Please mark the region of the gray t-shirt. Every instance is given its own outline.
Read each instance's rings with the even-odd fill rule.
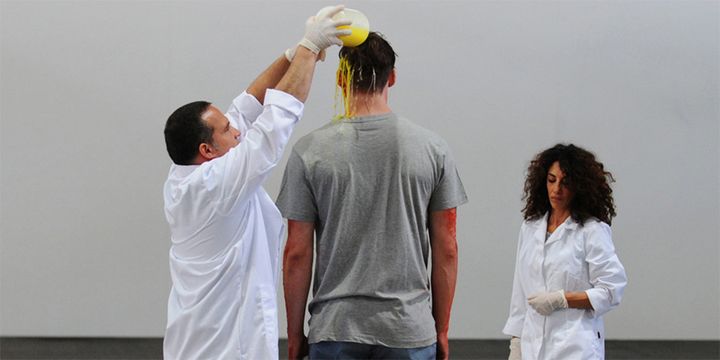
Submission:
[[[314,222],[316,227],[316,252],[313,294],[309,309],[311,315],[309,342],[344,341],[404,348],[427,346],[437,342],[432,314],[428,268],[429,244],[428,224],[430,211],[453,208],[466,202],[467,198],[452,156],[445,141],[435,134],[393,114],[388,113],[329,124],[301,138],[295,146],[289,158],[277,204],[284,217],[292,220]]]

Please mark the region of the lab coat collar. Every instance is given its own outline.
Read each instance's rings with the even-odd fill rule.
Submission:
[[[573,218],[572,216],[571,216],[567,218],[564,223],[564,227],[568,230],[576,230],[579,225]]]
[[[533,220],[532,226],[535,227],[534,237],[541,242],[545,242],[545,237],[547,230],[547,218],[549,213],[545,213],[541,218],[534,221]]]
[[[533,225],[536,229],[534,233],[534,237],[544,243],[546,242],[547,224],[549,213],[550,212],[546,212],[543,217],[539,219],[534,221]],[[547,239],[547,243],[554,242],[555,240],[560,238],[561,232],[567,231],[571,231],[576,230],[579,224],[570,216],[554,231],[556,232],[552,234],[554,235]]]
[[[171,173],[177,177],[183,178],[189,175],[197,169],[200,165],[177,165],[173,164],[171,169]]]

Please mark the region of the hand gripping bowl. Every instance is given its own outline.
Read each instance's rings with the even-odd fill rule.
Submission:
[[[349,29],[352,31],[351,35],[343,36],[339,37],[345,47],[355,47],[363,43],[367,39],[369,32],[369,22],[367,17],[360,11],[353,9],[345,8],[332,18],[336,20],[341,19],[348,19],[352,21],[352,24],[348,26],[340,26],[339,29]]]

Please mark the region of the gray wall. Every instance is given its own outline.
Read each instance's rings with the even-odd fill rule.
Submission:
[[[499,338],[507,314],[520,213],[524,170],[533,154],[557,142],[573,142],[593,150],[617,178],[614,191],[619,213],[613,225],[615,245],[631,279],[622,306],[606,317],[609,339],[720,339],[719,217],[719,9],[716,1],[554,1],[550,2],[408,1],[346,1],[367,14],[374,29],[384,32],[399,53],[397,86],[390,91],[393,110],[442,135],[453,147],[471,202],[459,210],[460,271],[451,329],[453,338]],[[169,164],[161,134],[166,118],[177,106],[202,97],[224,107],[268,64],[302,36],[305,18],[327,3],[311,1],[1,1],[1,167],[0,336],[162,336],[169,283],[167,254],[170,236],[163,215],[161,190]],[[336,48],[318,69],[304,118],[291,141],[327,122],[334,111]],[[276,196],[285,160],[265,186]],[[285,334],[284,309],[280,311],[281,336]]]

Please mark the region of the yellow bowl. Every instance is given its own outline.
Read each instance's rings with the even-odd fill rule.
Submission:
[[[354,47],[360,45],[367,39],[369,32],[369,22],[367,17],[360,11],[353,9],[346,8],[334,16],[333,19],[337,20],[342,19],[348,19],[352,21],[352,24],[348,26],[340,26],[339,29],[349,29],[353,32],[349,35],[339,37],[345,47]]]

